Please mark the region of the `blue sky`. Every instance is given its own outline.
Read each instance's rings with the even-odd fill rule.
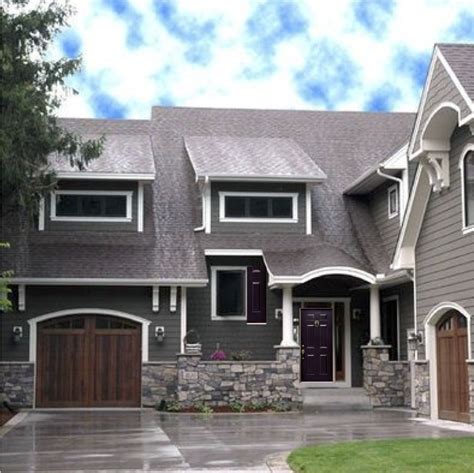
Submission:
[[[80,95],[68,94],[59,112],[63,116],[114,118],[148,118],[152,105],[177,106],[396,111],[414,111],[417,107],[434,42],[474,42],[474,14],[470,0],[71,0],[77,11],[69,27],[57,37],[51,54],[83,58],[83,70],[68,82]]]

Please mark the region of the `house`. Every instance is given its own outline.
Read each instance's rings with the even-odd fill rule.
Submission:
[[[62,119],[62,126],[86,137],[106,136],[104,154],[82,171],[74,170],[58,155],[50,158],[59,180],[58,189],[44,196],[36,224],[27,228],[21,216],[5,216],[1,239],[11,242],[11,249],[2,253],[2,267],[16,271],[11,281],[14,310],[2,315],[0,385],[12,404],[40,407],[88,407],[149,406],[173,398],[184,406],[203,402],[219,406],[233,401],[301,403],[301,389],[365,387],[373,406],[413,406],[421,415],[474,423],[474,226],[474,45],[436,45],[418,113],[390,113],[172,108],[153,107],[150,120]],[[203,347],[201,352],[186,351],[189,330]],[[227,354],[223,362],[210,359],[218,348]]]

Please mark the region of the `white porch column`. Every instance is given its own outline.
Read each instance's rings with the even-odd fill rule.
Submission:
[[[280,346],[283,347],[295,347],[299,345],[294,341],[293,332],[293,307],[292,286],[290,285],[283,286],[282,323],[282,340]]]
[[[373,284],[370,288],[370,339],[379,338],[381,337],[381,324],[380,303],[380,299],[379,286]]]
[[[181,338],[180,347],[180,351],[182,354],[185,353],[184,339],[186,335],[187,331],[187,288],[182,286],[181,289],[181,295],[180,318],[181,316],[180,325],[180,332]]]

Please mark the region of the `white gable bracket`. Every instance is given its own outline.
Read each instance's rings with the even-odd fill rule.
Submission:
[[[435,192],[439,192],[444,189],[448,188],[450,184],[449,171],[449,152],[439,151],[428,151],[420,160],[428,173],[431,186]]]

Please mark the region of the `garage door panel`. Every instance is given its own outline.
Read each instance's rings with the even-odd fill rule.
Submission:
[[[56,322],[39,327],[38,348],[37,405],[43,407],[140,406],[141,354],[141,326],[117,318],[89,315],[84,315],[79,322],[77,315],[73,318],[63,318]]]

